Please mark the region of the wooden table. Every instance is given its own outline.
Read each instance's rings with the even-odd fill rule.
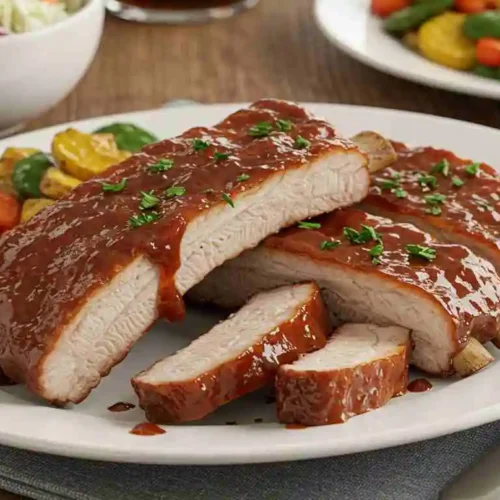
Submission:
[[[157,107],[167,100],[185,98],[206,102],[246,101],[268,96],[297,100],[345,103],[412,110],[471,121],[500,128],[500,106],[498,102],[435,90],[391,77],[357,63],[330,45],[316,26],[312,14],[313,0],[262,0],[259,7],[231,20],[202,26],[182,27],[155,26],[132,24],[108,17],[100,50],[86,77],[67,99],[43,116],[28,125],[32,129],[88,117]],[[20,499],[0,491],[0,500]]]

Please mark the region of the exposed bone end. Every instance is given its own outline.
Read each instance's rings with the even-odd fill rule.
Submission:
[[[485,367],[495,359],[477,339],[471,337],[465,349],[453,358],[453,366],[457,373],[462,377],[469,376]]]
[[[394,163],[397,159],[397,155],[390,141],[374,131],[363,131],[350,138],[359,148],[363,152],[368,156],[369,160],[368,169],[372,173],[385,168]]]

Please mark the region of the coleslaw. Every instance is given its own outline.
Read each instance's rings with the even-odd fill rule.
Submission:
[[[58,22],[62,21],[81,8],[84,4],[86,0],[0,0],[0,35],[16,34],[35,31]]]

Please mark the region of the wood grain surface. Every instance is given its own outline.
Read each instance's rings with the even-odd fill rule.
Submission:
[[[269,96],[295,100],[357,104],[417,111],[456,118],[500,128],[500,103],[429,88],[394,78],[364,66],[345,55],[330,45],[315,24],[313,16],[313,0],[262,0],[258,7],[231,20],[202,26],[176,27],[133,24],[108,17],[100,49],[88,73],[76,89],[61,104],[28,125],[32,129],[82,118],[156,107],[171,99],[187,98],[205,102],[247,101]],[[0,500],[16,500],[20,498],[0,491]]]

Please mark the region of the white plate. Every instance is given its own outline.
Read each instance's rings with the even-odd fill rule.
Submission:
[[[461,71],[452,70],[429,61],[407,49],[398,41],[384,32],[381,21],[370,13],[370,0],[316,0],[315,10],[317,21],[327,37],[338,47],[361,62],[387,73],[430,86],[478,96],[500,99],[500,81],[491,80]]]
[[[385,408],[352,419],[346,424],[289,431],[274,421],[274,405],[265,403],[266,391],[227,405],[218,412],[199,424],[165,427],[168,432],[161,436],[141,437],[127,433],[134,425],[145,420],[140,409],[122,413],[111,413],[106,408],[117,401],[137,402],[129,381],[130,377],[160,357],[176,350],[214,322],[217,314],[197,311],[192,313],[184,323],[175,325],[159,324],[135,347],[125,361],[116,367],[84,403],[69,409],[52,408],[37,400],[21,387],[9,387],[0,389],[0,443],[55,454],[96,459],[148,463],[193,464],[244,463],[301,459],[345,454],[398,445],[443,435],[500,419],[500,395],[497,389],[500,376],[500,363],[496,362],[483,371],[465,380],[434,381],[434,390],[423,394],[411,394],[392,400]],[[352,134],[362,129],[373,129],[395,139],[417,145],[439,145],[475,159],[498,165],[499,131],[472,124],[430,116],[380,109],[321,104],[307,105],[312,111],[336,124],[343,133]],[[176,134],[191,126],[213,124],[239,106],[235,105],[217,105],[158,110],[96,119],[74,123],[76,127],[90,131],[99,126],[118,119],[135,122],[164,137]],[[0,141],[0,151],[9,145],[48,148],[54,134],[68,125],[62,125]],[[264,418],[264,423],[254,424],[254,418]],[[237,421],[240,425],[224,425],[229,421]]]

